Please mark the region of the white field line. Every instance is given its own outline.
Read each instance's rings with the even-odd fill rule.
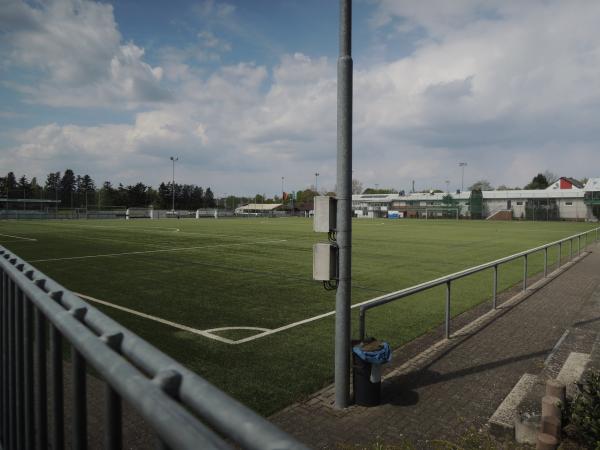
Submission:
[[[103,225],[78,225],[77,223],[76,227],[89,228],[101,228],[116,229],[120,229],[134,231],[167,231],[177,233],[181,232],[179,228],[167,227],[144,228],[132,227],[115,226]]]
[[[263,332],[234,342],[235,344],[239,344],[251,341],[257,339],[286,330],[291,328],[318,320],[335,314],[335,310],[333,310],[328,312],[292,323],[285,325],[281,327],[269,330]],[[370,299],[365,301],[351,305],[351,309],[357,308],[367,303],[369,303],[374,299]]]
[[[180,228],[168,227],[138,228],[134,226],[129,227],[125,226],[99,225],[88,225],[57,222],[45,223],[40,223],[32,222],[27,225],[35,225],[42,226],[57,225],[59,226],[54,228],[67,228],[67,229],[71,227],[76,228],[98,228],[117,229],[121,229],[133,231],[160,231],[158,232],[167,231],[176,233],[180,232]]]
[[[183,325],[138,311],[101,300],[79,293],[74,293],[78,296],[86,300],[104,305],[116,309],[141,317],[173,327],[185,331],[228,344],[235,344],[236,342],[226,338],[213,334],[208,331],[204,331]]]
[[[263,244],[284,242],[288,241],[285,238],[280,240],[268,240],[247,242],[243,243],[225,244],[219,244],[204,246],[181,247],[177,248],[140,251],[116,253],[68,257],[31,260],[31,263],[56,261],[69,260],[89,259],[93,258],[126,256],[131,255],[149,254],[165,252],[187,251],[191,250],[212,248],[225,247],[230,247],[248,245]]]
[[[123,310],[139,316],[147,318],[198,334],[208,338],[213,339],[233,345],[241,344],[265,337],[283,331],[330,316],[335,315],[335,310],[295,322],[273,329],[269,329],[257,327],[227,327],[215,328],[207,330],[198,330],[171,322],[133,310],[115,305],[104,301],[95,299],[81,294],[76,294],[83,298]],[[227,330],[251,330],[262,331],[260,333],[235,341],[212,334],[212,332],[225,331]],[[371,301],[371,299],[366,301],[352,305],[351,308],[353,309]]]
[[[223,237],[241,239],[247,238],[248,236],[225,234],[220,234],[189,231],[183,231],[179,228],[167,227],[139,228],[133,226],[129,227],[125,226],[99,225],[68,224],[66,224],[53,222],[51,225],[58,225],[54,228],[67,228],[71,227],[78,228],[97,228],[116,229],[132,231],[147,231],[172,232],[181,235],[207,236],[210,237]],[[32,225],[45,226],[50,224],[40,223],[31,223]]]
[[[4,234],[0,234],[0,236],[12,238],[29,241],[37,242],[37,239],[31,238],[22,237],[18,236]]]
[[[77,236],[75,239],[78,240],[85,240],[105,242],[122,243],[130,244],[133,242],[119,239],[106,238]],[[148,247],[156,247],[164,249],[166,244],[155,244],[139,242],[135,242],[136,245],[140,245]]]
[[[270,331],[270,329],[261,327],[250,327],[238,326],[236,327],[223,327],[204,330],[205,332],[210,333],[221,331],[238,330],[243,330],[264,331]]]
[[[233,345],[241,344],[265,337],[291,328],[318,320],[335,314],[335,310],[292,323],[273,329],[264,329],[257,327],[228,327],[216,328],[208,330],[198,330],[158,318],[126,308],[115,305],[83,295],[77,294],[81,297],[134,314],[164,323],[175,327],[184,330],[226,343]],[[212,332],[230,330],[235,330],[238,329],[255,330],[259,331],[264,330],[263,332],[235,341],[210,333]],[[355,309],[374,300],[370,299],[353,305],[349,308]],[[555,276],[559,275],[566,267],[568,268],[571,261],[561,266],[561,272],[557,272]],[[546,279],[541,279],[529,288],[533,288]],[[517,298],[521,294],[517,294],[513,299]],[[468,328],[471,324],[463,328]],[[577,259],[571,262],[577,262]]]

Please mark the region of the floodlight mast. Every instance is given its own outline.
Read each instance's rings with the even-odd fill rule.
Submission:
[[[461,192],[464,191],[464,169],[467,164],[466,162],[459,162],[459,168],[460,166],[462,170],[461,181]]]
[[[337,220],[336,238],[338,247],[339,262],[336,301],[335,348],[335,408],[343,408],[349,406],[350,400],[351,301],[351,199],[352,155],[352,81],[353,64],[351,53],[351,0],[340,0],[339,56],[338,60],[337,123]]]
[[[172,180],[172,212],[176,211],[174,207],[175,203],[175,162],[178,161],[178,157],[171,156],[170,159],[171,160],[173,165]]]

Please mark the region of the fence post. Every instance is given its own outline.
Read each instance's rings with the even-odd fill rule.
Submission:
[[[494,265],[493,278],[493,298],[492,296],[493,309],[497,309],[497,296],[498,276],[498,265]]]
[[[450,313],[451,291],[451,281],[447,281],[446,286],[446,296],[445,319],[445,338],[448,339],[450,338]]]
[[[72,432],[72,445],[74,449],[87,449],[87,428],[86,373],[86,362],[83,356],[72,345],[71,350],[71,357],[73,385],[72,404],[73,411]]]
[[[365,339],[365,327],[366,329],[365,323],[366,319],[365,314],[366,316],[366,311],[361,307],[359,311],[359,338],[362,343]]]
[[[24,357],[23,352],[24,348],[23,335],[23,293],[16,283],[13,283],[13,296],[15,303],[15,337],[16,341],[15,352],[16,402],[16,407],[15,411],[16,419],[16,427],[15,431],[17,448],[23,448],[25,438],[24,433],[25,426],[23,417],[24,409]]]
[[[523,292],[525,292],[527,288],[527,284],[528,264],[528,256],[526,253],[524,256],[523,281]]]
[[[3,271],[2,276],[2,283],[1,287],[2,305],[1,317],[2,323],[2,404],[1,418],[2,424],[2,434],[4,442],[6,442],[9,432],[9,424],[8,420],[10,415],[9,408],[9,402],[8,377],[9,372],[8,349],[9,330],[8,329],[9,324],[8,309],[8,274]]]
[[[24,399],[25,409],[25,448],[29,449],[34,447],[34,426],[35,422],[34,415],[35,406],[34,401],[34,380],[33,376],[34,372],[33,361],[34,355],[33,350],[34,346],[33,315],[33,307],[30,300],[24,295],[24,375],[25,395]]]
[[[562,253],[562,242],[563,241],[559,242],[558,253],[558,264],[557,268],[559,268],[561,267]]]
[[[53,448],[60,449],[64,447],[64,399],[63,376],[63,351],[62,336],[57,328],[53,324],[50,327],[50,350],[52,377],[52,393],[53,401],[52,405],[53,425],[54,431],[52,438]]]
[[[544,278],[547,277],[547,272],[548,254],[548,247],[547,247],[545,248],[544,249]]]
[[[35,308],[35,365],[37,374],[35,378],[37,398],[36,399],[36,426],[37,448],[44,449],[48,447],[47,435],[47,373],[46,350],[46,320],[42,312],[37,308]]]
[[[581,250],[581,235],[580,235],[576,238],[578,238],[578,245],[577,252],[577,256],[580,256]]]
[[[7,321],[8,335],[8,374],[7,378],[8,384],[8,415],[7,419],[8,423],[8,432],[4,439],[5,446],[8,448],[16,448],[15,435],[15,401],[16,403],[15,393],[15,325],[13,320],[15,304],[12,290],[13,282],[9,277],[5,286],[8,305]]]
[[[573,258],[573,242],[574,238],[572,238],[569,240],[570,246],[569,245],[570,256],[570,262]]]

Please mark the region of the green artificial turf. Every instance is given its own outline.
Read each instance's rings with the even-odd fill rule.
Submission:
[[[312,280],[312,244],[327,238],[313,232],[311,219],[280,218],[276,219],[250,218],[246,219],[55,221],[0,221],[0,244],[10,249],[71,290],[200,330],[228,327],[258,327],[272,329],[334,310],[335,294]],[[560,222],[436,221],[379,219],[353,221],[353,304],[590,229],[591,224]],[[239,345],[226,344],[97,304],[98,308],[262,414],[271,413],[332,382],[334,315]],[[445,288],[439,287],[368,312],[367,334],[390,341],[394,348],[432,329],[443,321]],[[456,281],[453,287],[452,316],[491,298],[491,270]],[[505,289],[522,280],[522,261],[501,266],[498,288]],[[231,330],[214,333],[232,340],[243,339],[259,331]],[[543,270],[543,253],[530,257],[529,274]],[[556,249],[549,251],[549,264],[556,264]],[[357,309],[353,310],[354,336],[358,330]],[[10,236],[28,237],[37,241],[20,240]],[[136,252],[127,256],[114,254]],[[88,258],[80,256],[110,255]],[[569,253],[566,245],[562,256]]]

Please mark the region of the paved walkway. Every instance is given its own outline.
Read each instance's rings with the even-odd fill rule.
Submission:
[[[397,351],[396,366],[390,368],[383,384],[383,401],[381,406],[370,408],[354,406],[342,411],[332,409],[333,387],[326,388],[304,402],[293,405],[271,417],[274,422],[313,448],[347,448],[360,447],[373,448],[373,444],[392,445],[407,442],[421,448],[431,447],[431,440],[441,439],[456,440],[471,428],[484,429],[488,419],[524,373],[536,374],[542,370],[545,359],[566,329],[572,325],[584,321],[596,323],[600,294],[600,246],[594,246],[591,253],[577,263],[564,268],[561,274],[534,284],[527,292],[503,303],[497,311],[484,315],[475,323],[456,332],[450,340],[431,345],[436,336],[425,336]]]

